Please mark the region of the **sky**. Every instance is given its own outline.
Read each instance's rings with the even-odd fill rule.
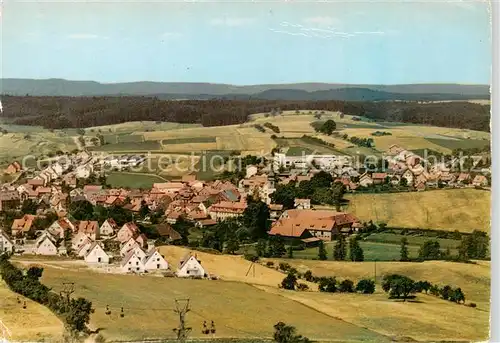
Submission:
[[[140,3],[125,0],[102,2],[17,2],[5,0],[1,9],[1,78],[62,78],[72,80],[92,80],[105,83],[143,81],[227,83],[241,85],[272,83],[316,82],[370,84],[443,83],[489,84],[491,77],[492,49],[489,5],[485,2],[463,1],[448,2],[440,1],[364,1],[307,3],[290,0],[285,2],[165,2],[153,1]]]

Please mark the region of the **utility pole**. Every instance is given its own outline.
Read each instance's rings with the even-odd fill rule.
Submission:
[[[193,329],[190,327],[186,327],[185,318],[186,314],[190,311],[189,305],[190,299],[176,299],[175,302],[176,307],[174,310],[175,313],[179,315],[179,327],[172,329],[177,335],[177,340],[183,343],[185,342],[189,333]]]

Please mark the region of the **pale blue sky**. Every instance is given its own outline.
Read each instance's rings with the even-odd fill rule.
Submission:
[[[59,78],[108,82],[143,81],[203,82],[243,84],[306,82],[357,83],[379,84],[445,82],[490,84],[491,55],[490,20],[487,3],[469,2],[402,2],[260,3],[131,3],[126,1],[101,3],[17,3],[6,0],[2,10],[2,78]]]

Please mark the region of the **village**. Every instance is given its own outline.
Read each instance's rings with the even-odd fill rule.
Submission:
[[[19,162],[13,162],[4,170],[6,174],[23,173],[27,175],[3,186],[0,195],[0,211],[22,210],[27,202],[37,209],[32,213],[24,213],[13,219],[11,226],[0,231],[0,251],[21,255],[66,256],[84,261],[88,266],[112,273],[164,273],[168,271],[180,277],[211,277],[194,255],[186,256],[180,261],[167,261],[158,251],[156,244],[178,244],[183,236],[172,227],[180,220],[188,222],[201,231],[229,219],[241,217],[247,208],[249,198],[264,202],[269,209],[270,228],[268,236],[280,236],[289,240],[298,240],[307,247],[318,245],[320,241],[332,241],[337,234],[349,235],[364,227],[355,214],[336,210],[314,209],[310,198],[294,198],[292,207],[273,202],[273,195],[280,186],[295,185],[308,181],[320,172],[330,174],[334,184],[341,185],[342,192],[354,192],[377,185],[396,186],[404,185],[408,190],[421,191],[441,187],[488,187],[488,180],[483,174],[453,173],[449,165],[439,164],[426,168],[421,157],[398,146],[392,146],[386,158],[388,171],[360,171],[346,157],[329,155],[289,156],[285,153],[275,153],[274,158],[266,163],[245,166],[245,175],[236,185],[227,180],[201,181],[194,175],[186,175],[177,180],[153,184],[152,189],[113,189],[101,184],[89,184],[88,180],[102,180],[104,166],[115,168],[144,163],[145,156],[125,155],[117,157],[94,156],[85,151],[66,156],[39,171],[23,170]],[[79,202],[87,202],[94,206],[121,208],[130,214],[130,220],[119,226],[111,216],[101,222],[94,220],[76,220],[70,215],[69,206]],[[150,223],[153,212],[156,216],[155,225],[155,240],[139,229],[138,221]],[[47,222],[47,218],[54,218],[53,222]]]

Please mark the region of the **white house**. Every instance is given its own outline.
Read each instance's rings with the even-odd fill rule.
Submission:
[[[84,258],[87,263],[99,263],[108,264],[110,260],[109,256],[104,250],[100,244],[96,242],[94,242],[89,248],[87,253]]]
[[[122,272],[127,273],[131,272],[138,273],[142,273],[146,270],[145,269],[143,262],[139,256],[138,257],[135,251],[131,251],[128,255],[123,258],[121,264],[120,269],[121,267]]]
[[[75,234],[72,239],[72,249],[75,251],[79,250],[83,244],[84,244],[88,241],[92,242],[92,241],[89,236],[89,235],[83,232],[79,232]]]
[[[89,238],[88,237],[78,249],[75,249],[77,256],[81,257],[85,257],[89,250],[92,246],[94,242]]]
[[[120,250],[120,254],[122,257],[127,255],[128,253],[136,248],[141,248],[141,245],[133,238],[131,238],[121,246]]]
[[[152,249],[146,256],[143,260],[144,262],[144,267],[146,271],[160,270],[164,270],[168,269],[168,263],[160,254],[156,249]]]
[[[258,168],[254,165],[248,165],[246,168],[246,177],[244,178],[249,178],[257,174],[258,170]]]
[[[119,228],[118,227],[115,221],[111,218],[110,218],[106,220],[105,220],[103,224],[100,226],[99,231],[100,236],[107,236],[107,237],[111,236],[116,232],[117,232]]]
[[[201,265],[201,263],[194,255],[188,254],[180,261],[180,265],[177,271],[176,275],[179,277],[203,277],[207,274],[204,269]]]
[[[294,207],[298,209],[310,209],[311,207],[311,200],[309,199],[305,199],[295,198],[294,201]]]
[[[14,245],[13,243],[4,231],[0,229],[0,253],[5,252],[13,253]]]
[[[56,243],[56,239],[49,232],[45,231],[44,231],[40,237],[38,237],[36,241],[33,249],[33,253],[39,255],[58,255],[58,249]]]

